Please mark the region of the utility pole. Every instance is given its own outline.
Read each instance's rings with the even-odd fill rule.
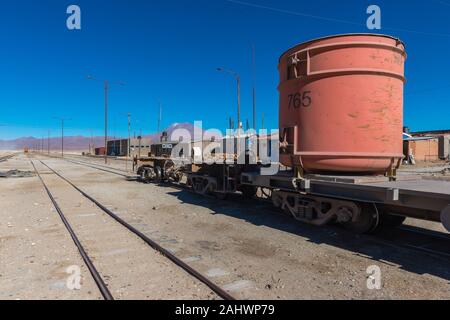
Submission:
[[[238,104],[238,129],[241,129],[241,115],[240,117],[241,111],[241,91],[240,84],[241,80],[239,75],[237,78],[237,86]]]
[[[104,118],[105,125],[104,123],[105,131],[104,143],[105,147],[105,153],[104,157],[105,163],[106,165],[108,163],[107,158],[107,146],[108,126],[108,94],[109,82],[106,80],[104,80],[104,90],[105,110],[104,109],[105,116],[105,120]]]
[[[50,130],[48,130],[48,134],[47,145],[47,152],[49,156],[50,154]]]
[[[159,109],[158,124],[158,135],[161,131],[161,127],[162,115],[162,104],[163,103],[159,102]]]
[[[62,157],[64,157],[64,119],[61,119],[61,132],[62,130],[61,139]]]
[[[116,82],[112,83],[107,80],[103,80],[104,88],[104,102],[105,104],[104,109],[104,114],[105,118],[104,122],[105,130],[104,144],[105,148],[105,156],[104,154],[105,164],[109,163],[108,162],[107,148],[108,130],[108,94],[109,86],[112,84],[125,85],[125,83],[123,82]],[[100,81],[98,80],[92,76],[88,76],[86,79],[91,80]]]
[[[128,122],[128,143],[127,152],[126,167],[127,172],[128,170],[128,163],[130,155],[131,137],[131,114],[129,113],[127,114]]]
[[[53,118],[61,121],[61,154],[63,158],[64,156],[64,127],[65,121],[72,120],[69,118],[61,118],[55,117]]]
[[[252,56],[253,82],[253,128],[256,132],[257,129],[256,118],[256,72],[255,53],[255,47],[256,46],[252,45]]]
[[[140,159],[141,157],[142,141],[142,128],[140,129],[139,140],[139,153],[138,155]]]
[[[91,137],[90,141],[89,154],[91,155],[95,154],[95,149],[93,135],[93,131],[91,127],[90,132],[90,139]]]

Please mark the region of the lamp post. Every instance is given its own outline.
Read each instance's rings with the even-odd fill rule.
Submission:
[[[222,68],[217,68],[217,71],[221,72],[225,72],[230,74],[234,76],[237,82],[237,113],[238,129],[241,129],[241,116],[240,118],[241,110],[241,91],[240,84],[241,80],[240,75],[236,72],[230,69]]]
[[[99,81],[103,82],[104,88],[104,116],[105,118],[104,123],[105,135],[104,139],[105,151],[104,160],[105,158],[105,164],[107,164],[108,163],[107,158],[107,147],[108,127],[108,96],[109,86],[112,84],[122,85],[122,86],[126,84],[123,82],[111,82],[107,80],[99,80],[94,77],[90,75],[86,77],[89,80]]]
[[[234,76],[236,80],[237,84],[237,128],[238,132],[237,137],[237,151],[239,157],[240,149],[240,131],[242,127],[241,124],[241,90],[240,86],[241,82],[241,79],[239,74],[233,70],[219,67],[221,68],[217,68],[217,71],[222,72],[228,73]]]

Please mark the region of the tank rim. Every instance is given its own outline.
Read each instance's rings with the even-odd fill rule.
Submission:
[[[385,34],[369,33],[346,33],[342,34],[339,34],[321,37],[315,38],[311,40],[309,40],[305,42],[301,42],[295,45],[290,47],[290,48],[283,52],[284,53],[280,56],[279,61],[280,62],[283,56],[284,56],[291,50],[298,46],[305,45],[315,42],[328,39],[335,38],[350,36],[375,36],[389,38],[400,42],[405,48],[406,50],[406,46],[405,44],[400,38],[393,36]]]

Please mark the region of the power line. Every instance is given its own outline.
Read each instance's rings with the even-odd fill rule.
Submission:
[[[325,21],[359,26],[365,28],[366,26],[365,24],[359,23],[352,21],[339,19],[328,17],[310,14],[294,11],[261,5],[253,3],[246,2],[238,0],[223,0],[230,3],[231,3],[254,8],[269,10],[275,12],[292,15],[310,18]],[[450,34],[442,33],[435,33],[412,30],[400,28],[383,27],[384,30],[397,31],[432,36],[441,36],[450,37]],[[440,1],[443,4],[447,4],[446,2]]]
[[[247,2],[236,0],[225,0],[225,1],[245,6],[268,10],[276,12],[311,18],[323,20],[331,22],[335,22],[348,24],[362,26],[366,26],[363,24],[350,21],[332,18],[321,16],[314,15],[298,12],[282,9],[266,6]]]
[[[442,5],[446,6],[450,6],[450,3],[440,0],[436,0],[434,1]]]

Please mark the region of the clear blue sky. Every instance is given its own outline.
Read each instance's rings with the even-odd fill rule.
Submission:
[[[450,0],[415,1],[399,0],[356,1],[250,0],[244,1],[280,10],[243,5],[224,0],[178,0],[173,1],[153,0],[75,0],[71,2],[59,0],[17,0],[1,2],[0,10],[0,108],[0,124],[8,125],[0,128],[0,139],[31,135],[42,136],[51,128],[53,136],[59,134],[58,122],[51,117],[58,116],[73,118],[67,124],[67,135],[82,134],[89,135],[91,127],[98,136],[103,134],[103,84],[86,80],[86,75],[92,74],[99,78],[128,82],[126,87],[112,87],[110,93],[110,134],[126,134],[126,112],[132,112],[134,129],[142,128],[145,133],[156,131],[159,98],[164,106],[163,127],[175,122],[203,120],[207,127],[226,127],[228,115],[235,116],[235,84],[232,77],[215,71],[218,66],[228,67],[242,73],[243,119],[251,118],[251,43],[256,47],[258,122],[262,111],[266,114],[266,126],[277,128],[278,116],[278,81],[277,62],[281,53],[293,45],[313,38],[340,33],[366,32],[366,8],[371,4],[378,4],[382,10],[382,33],[398,36],[406,42],[408,54],[405,106],[405,123],[414,130],[450,128]],[[82,12],[82,31],[69,31],[66,27],[66,7],[71,4],[80,5]],[[341,20],[337,21],[302,15],[301,14]]]

